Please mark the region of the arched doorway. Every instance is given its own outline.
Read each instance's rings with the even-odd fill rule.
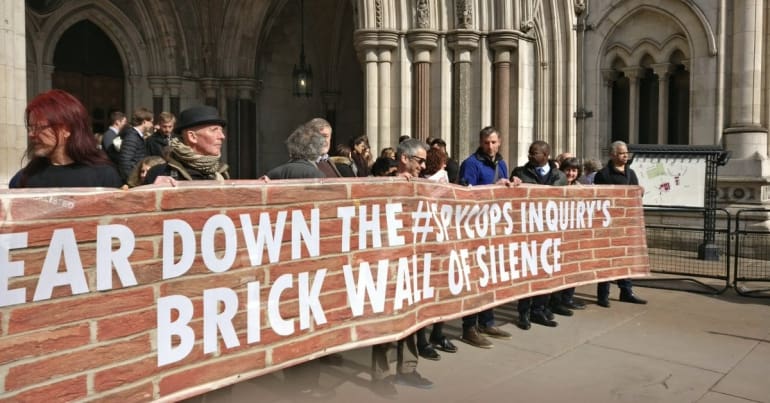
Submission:
[[[75,24],[62,34],[54,53],[54,71],[52,77],[52,87],[70,92],[81,100],[91,115],[94,133],[102,133],[109,125],[109,113],[116,110],[125,111],[124,96],[125,75],[121,58],[112,41],[98,26],[86,19]]]

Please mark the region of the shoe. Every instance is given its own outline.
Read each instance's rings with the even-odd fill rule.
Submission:
[[[573,312],[561,304],[552,304],[550,310],[555,314],[561,315],[564,316],[572,316]]]
[[[507,332],[502,330],[496,326],[479,326],[479,332],[483,334],[494,338],[503,339],[510,339],[512,338],[511,334]]]
[[[581,301],[573,299],[567,302],[563,302],[562,305],[563,305],[569,309],[574,310],[582,310],[586,309],[586,305]]]
[[[547,307],[545,307],[543,311],[547,319],[553,321],[555,318],[554,313]]]
[[[373,379],[371,385],[371,390],[378,395],[385,398],[394,399],[396,398],[398,393],[395,387],[392,382],[387,379]]]
[[[305,400],[315,399],[316,400],[325,400],[334,398],[336,395],[335,389],[325,388],[319,386],[315,386],[310,388],[306,389],[299,390],[299,395]]]
[[[491,342],[478,332],[477,327],[471,327],[463,330],[463,334],[461,340],[473,346],[481,348],[490,349],[494,346]]]
[[[625,302],[637,304],[647,304],[647,301],[638,297],[632,293],[624,293],[622,291],[619,299],[621,302]]]
[[[597,300],[597,304],[600,306],[605,308],[609,308],[610,306],[610,302],[608,298],[600,298]]]
[[[527,314],[519,314],[519,318],[516,324],[520,329],[525,330],[529,330],[531,327],[531,323],[529,319],[529,315]]]
[[[344,363],[344,359],[341,354],[335,353],[328,355],[320,358],[320,362],[327,365],[338,366],[342,366]]]
[[[449,353],[457,353],[457,348],[446,336],[442,336],[440,339],[436,340],[431,339],[430,342],[432,344],[439,350]]]
[[[530,322],[534,323],[549,327],[554,327],[558,326],[558,322],[554,321],[555,320],[548,319],[545,313],[531,313],[530,318]]]
[[[428,344],[420,348],[418,346],[418,352],[419,356],[429,360],[437,361],[441,359],[441,357],[435,350],[433,345]]]
[[[422,389],[431,389],[433,385],[433,382],[421,376],[417,371],[415,371],[408,373],[401,373],[396,376],[396,383],[403,385],[410,386]]]

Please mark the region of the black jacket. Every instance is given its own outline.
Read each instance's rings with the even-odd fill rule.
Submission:
[[[548,185],[557,186],[567,186],[567,179],[565,174],[554,165],[553,161],[548,161],[550,171],[542,177],[538,176],[536,171],[536,167],[529,162],[523,166],[517,167],[512,171],[510,179],[517,177],[522,180],[523,183]]]
[[[602,169],[598,171],[594,177],[594,184],[599,185],[639,185],[638,179],[634,171],[626,164],[625,172],[618,171],[610,160]]]
[[[169,145],[170,137],[166,136],[159,131],[155,131],[151,136],[147,138],[146,143],[146,156],[163,156],[166,149]]]
[[[146,150],[143,136],[135,127],[128,127],[120,133],[122,140],[118,157],[118,164],[119,172],[124,181],[130,176],[132,169],[146,156]]]

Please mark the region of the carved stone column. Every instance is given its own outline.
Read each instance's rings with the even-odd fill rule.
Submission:
[[[152,111],[154,116],[158,116],[158,114],[164,111],[164,104],[163,100],[165,84],[165,78],[158,76],[148,76],[148,82],[150,89],[152,93]]]
[[[512,54],[518,45],[518,35],[513,31],[495,31],[489,34],[489,45],[495,51],[494,66],[494,73],[493,90],[494,94],[493,115],[493,124],[499,131],[501,140],[500,153],[506,161],[512,161],[510,150],[512,144],[515,144],[515,140],[509,131],[510,125],[510,87]]]
[[[205,99],[205,105],[211,106],[216,108],[218,105],[217,93],[218,85],[219,84],[217,79],[208,77],[210,78],[201,78],[200,83]]]
[[[659,92],[658,97],[658,144],[668,144],[669,96],[669,80],[670,74],[673,70],[673,65],[669,63],[652,64],[653,70],[658,78],[658,88]]]
[[[612,69],[605,69],[601,70],[604,92],[603,96],[605,101],[606,108],[604,112],[604,119],[600,122],[602,126],[600,133],[607,138],[601,139],[597,142],[601,147],[601,156],[603,157],[607,154],[609,147],[609,142],[612,136],[613,96],[612,98],[613,89],[613,85],[620,75],[619,71]]]
[[[378,144],[378,93],[379,89],[378,82],[378,73],[377,64],[378,60],[377,47],[378,43],[376,31],[357,31],[355,34],[355,46],[364,65],[364,123],[365,133],[368,137],[371,143]]]
[[[169,106],[170,112],[176,116],[178,116],[180,111],[180,99],[181,77],[166,77],[166,84],[169,90]]]
[[[622,69],[623,72],[629,81],[629,134],[629,143],[635,144],[639,142],[639,80],[645,75],[645,70],[639,67],[630,67]]]
[[[336,127],[336,113],[337,103],[339,99],[340,93],[336,91],[325,91],[321,94],[324,105],[325,113],[325,118],[330,124],[333,129]],[[330,139],[330,144],[332,147],[336,144],[335,139],[335,132],[333,131],[331,141]],[[334,152],[333,147],[330,152]]]
[[[424,141],[430,136],[430,76],[431,51],[437,47],[438,33],[430,30],[414,30],[407,33],[407,38],[410,48],[414,51],[413,72],[413,87],[414,100],[413,113],[413,136]]]
[[[761,119],[763,104],[762,97],[763,83],[763,62],[764,52],[757,50],[764,48],[763,41],[765,32],[762,24],[765,5],[762,1],[742,1],[740,6],[733,7],[732,62],[729,127],[725,131],[725,143],[727,148],[732,151],[732,156],[728,169],[735,166],[738,160],[754,160],[758,157],[767,159],[767,128],[763,127]],[[737,169],[735,174],[757,176],[770,174],[770,172],[761,172],[763,168],[747,166],[754,164],[746,162],[745,167]]]
[[[257,153],[256,118],[256,106],[254,100],[257,86],[255,80],[248,78],[234,79],[233,84],[236,90],[237,97],[235,122],[231,122],[237,129],[237,133],[230,132],[229,139],[226,139],[227,143],[227,149],[231,151],[227,159],[237,158],[237,163],[234,173],[231,169],[231,176],[238,179],[255,179],[257,176],[257,167],[254,157]]]
[[[390,81],[391,73],[391,58],[392,50],[398,46],[398,35],[395,31],[377,30],[360,30],[355,32],[354,45],[365,65],[365,105],[364,109],[366,134],[368,136],[373,155],[377,155],[382,148],[391,146],[392,139],[390,110],[392,106],[390,97],[391,87]]]
[[[453,87],[453,120],[452,131],[453,135],[452,148],[452,154],[464,159],[473,149],[471,145],[472,141],[470,134],[481,128],[470,128],[471,96],[471,52],[478,48],[480,36],[478,32],[467,30],[456,30],[449,33],[448,38],[448,45],[454,52],[453,62],[454,66]]]
[[[39,92],[44,92],[53,88],[52,80],[52,76],[55,69],[55,65],[42,64],[40,74],[41,74],[39,84],[40,82]]]
[[[23,119],[25,109],[27,105],[27,77],[25,29],[25,2],[20,0],[12,0],[3,3],[4,18],[0,32],[0,41],[3,45],[3,50],[0,54],[0,69],[3,75],[0,87],[0,104],[3,108],[0,114],[0,132],[3,138],[0,142],[0,154],[5,156],[0,162],[0,186],[6,188],[10,179],[20,167],[18,156],[22,156],[27,145],[27,134]]]

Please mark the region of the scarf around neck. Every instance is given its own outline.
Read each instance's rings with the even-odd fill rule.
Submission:
[[[170,146],[171,152],[174,158],[181,163],[206,175],[210,175],[215,179],[219,181],[225,180],[222,173],[227,171],[228,167],[227,164],[221,164],[219,156],[208,156],[199,154],[193,151],[190,147],[186,145],[178,138],[174,137],[170,142]]]

